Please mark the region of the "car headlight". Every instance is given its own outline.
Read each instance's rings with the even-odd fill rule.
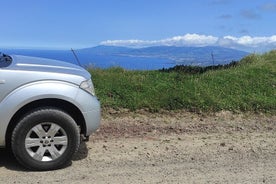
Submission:
[[[92,95],[95,96],[95,93],[94,86],[91,79],[84,81],[80,84],[80,88],[86,91]]]

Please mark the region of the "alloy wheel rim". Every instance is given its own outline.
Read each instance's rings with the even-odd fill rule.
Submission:
[[[63,128],[58,125],[54,123],[47,122],[45,123],[41,123],[35,126],[28,132],[26,137],[25,140],[25,148],[28,154],[35,160],[44,162],[53,161],[57,159],[62,156],[62,155],[65,151],[68,145],[68,137],[66,133]]]

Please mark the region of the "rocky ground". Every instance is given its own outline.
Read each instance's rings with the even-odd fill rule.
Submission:
[[[183,112],[163,112],[156,114],[152,114],[141,111],[137,113],[110,111],[104,114],[100,130],[92,136],[89,142],[82,144],[80,150],[74,158],[71,165],[63,169],[45,172],[30,172],[21,167],[6,150],[0,150],[0,183],[33,183],[37,184],[44,183],[95,183],[99,184],[104,183],[120,184],[139,183],[220,183],[276,183],[276,115],[247,114],[224,112],[212,114],[203,114]]]

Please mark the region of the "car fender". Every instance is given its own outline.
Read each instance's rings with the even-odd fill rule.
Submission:
[[[8,95],[4,99],[0,104],[0,110],[1,108],[0,115],[1,119],[0,121],[1,125],[0,134],[0,146],[5,145],[5,137],[7,128],[12,118],[16,112],[24,106],[34,101],[44,99],[50,98],[54,98],[64,100],[69,102],[73,104],[77,107],[82,111],[85,110],[78,104],[76,104],[75,98],[77,97],[80,90],[79,86],[74,84],[62,81],[38,81],[36,82],[30,83],[20,87],[13,91]]]

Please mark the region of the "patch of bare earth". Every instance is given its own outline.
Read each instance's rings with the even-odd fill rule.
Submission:
[[[89,142],[82,144],[79,152],[75,157],[72,165],[61,170],[45,172],[27,172],[21,167],[4,151],[0,151],[0,183],[107,183],[124,184],[135,183],[247,183],[276,183],[276,115],[248,114],[224,112],[209,114],[200,114],[184,112],[165,112],[153,114],[142,111],[135,112],[110,111],[104,114],[101,127],[91,138]]]

